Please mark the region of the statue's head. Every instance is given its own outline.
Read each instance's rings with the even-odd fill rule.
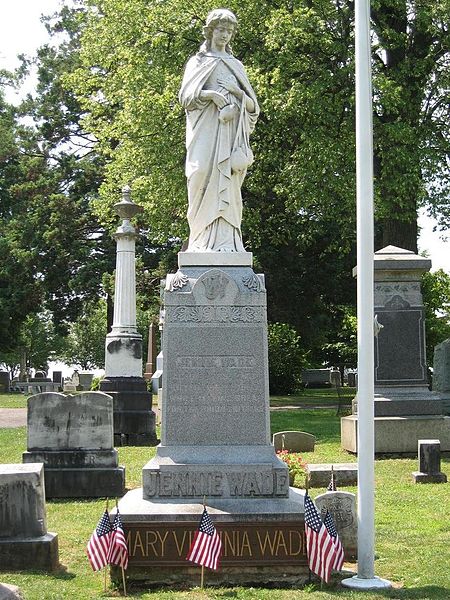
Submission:
[[[210,50],[211,44],[212,34],[215,28],[221,24],[232,25],[234,30],[233,37],[235,35],[237,27],[237,19],[234,13],[227,9],[216,9],[207,14],[206,23],[203,29],[203,34],[205,38],[205,42],[199,50],[205,52]],[[231,54],[232,54],[231,46],[227,44],[226,51]]]

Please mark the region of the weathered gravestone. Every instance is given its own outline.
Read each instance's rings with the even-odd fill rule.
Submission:
[[[447,483],[447,475],[441,472],[441,458],[440,441],[435,439],[436,440],[418,440],[419,471],[412,473],[413,479],[415,483]]]
[[[284,431],[274,433],[272,437],[272,442],[276,451],[286,450],[289,452],[313,452],[315,445],[315,436],[311,434],[299,431]]]
[[[72,397],[57,393],[46,393],[34,395],[28,399],[27,432],[27,452],[23,453],[23,463],[43,462],[45,466],[45,487],[47,497],[91,497],[120,496],[124,493],[125,473],[124,467],[119,467],[117,452],[113,446],[113,410],[111,397],[101,392],[86,392]]]
[[[0,464],[0,569],[19,570],[25,569],[30,570],[34,569],[53,570],[58,566],[58,539],[55,533],[47,532],[44,481],[44,469],[42,463],[22,464]]]
[[[433,373],[433,391],[437,392],[443,404],[446,413],[450,413],[450,340],[449,338],[436,346],[434,350]]]
[[[320,495],[315,498],[316,505],[321,515],[322,519],[324,518],[327,510],[330,512],[336,527],[341,542],[343,546],[346,559],[356,558],[357,554],[357,526],[356,495],[349,492],[339,491],[332,491]]]
[[[430,269],[431,261],[412,252],[391,245],[374,253],[374,310],[379,324],[383,326],[374,339],[375,360],[374,371],[375,390],[374,413],[375,453],[416,453],[418,439],[425,437],[439,437],[444,451],[450,450],[450,418],[442,415],[442,404],[438,395],[428,391],[424,318],[425,314],[420,284],[422,275]],[[357,397],[353,404],[353,415],[341,418],[341,441],[343,448],[352,452],[357,452]]]

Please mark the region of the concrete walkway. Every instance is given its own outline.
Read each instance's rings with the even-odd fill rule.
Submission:
[[[0,428],[14,428],[24,426],[26,426],[27,422],[27,408],[0,408]]]

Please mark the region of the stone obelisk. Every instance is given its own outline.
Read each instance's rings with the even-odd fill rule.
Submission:
[[[122,190],[123,194],[122,200],[115,204],[115,209],[122,221],[114,236],[117,244],[116,268],[113,323],[111,332],[107,334],[105,348],[105,379],[101,382],[100,390],[112,396],[114,403],[114,441],[116,446],[125,445],[155,445],[157,441],[155,430],[155,415],[152,409],[152,396],[147,390],[147,386],[142,374],[142,336],[138,333],[136,323],[135,245],[136,231],[129,220],[142,209],[131,200],[131,190],[127,185]]]

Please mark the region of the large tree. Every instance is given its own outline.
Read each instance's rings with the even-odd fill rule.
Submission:
[[[354,127],[353,2],[346,0],[284,0],[240,3],[234,0],[227,5],[238,14],[240,26],[233,50],[244,62],[263,109],[252,141],[257,159],[245,182],[243,233],[259,267],[267,274],[270,320],[293,322],[313,357],[321,358],[320,348],[334,340],[347,312],[340,307],[355,302],[350,270],[354,262]],[[184,115],[176,99],[184,63],[198,49],[205,14],[216,5],[209,0],[166,0],[162,3],[146,0],[90,0],[87,20],[83,22],[81,65],[64,79],[75,90],[85,115],[84,126],[98,141],[98,150],[107,161],[106,178],[94,209],[106,228],[112,223],[112,202],[123,182],[132,182],[136,199],[146,208],[140,219],[147,241],[174,249],[187,234],[184,168]],[[448,26],[449,0],[421,3],[392,0],[373,1],[375,175],[377,234],[377,247],[390,243],[416,250],[418,206],[425,205],[440,218],[442,226],[448,225],[448,132],[444,124],[448,113]]]

